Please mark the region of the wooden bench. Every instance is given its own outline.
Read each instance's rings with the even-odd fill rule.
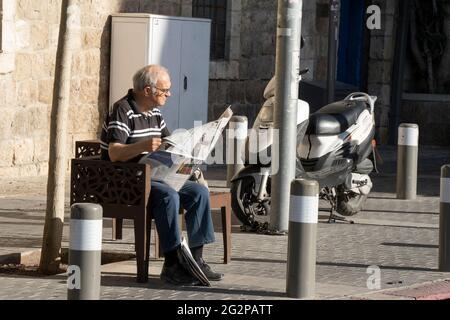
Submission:
[[[97,203],[103,207],[103,217],[112,219],[112,240],[122,239],[123,219],[132,219],[134,223],[135,245],[137,268],[137,282],[148,282],[148,270],[150,254],[150,247],[152,216],[147,210],[148,201],[151,190],[150,183],[151,169],[148,165],[132,163],[116,163],[100,160],[100,141],[76,141],[75,157],[71,163],[71,180],[70,203]],[[222,219],[222,228],[224,247],[224,263],[229,263],[231,259],[231,215],[230,194],[226,192],[210,193],[211,208],[220,208]],[[155,257],[160,257],[159,239],[155,231]]]

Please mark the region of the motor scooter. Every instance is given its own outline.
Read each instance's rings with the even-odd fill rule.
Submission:
[[[353,223],[348,217],[360,212],[373,186],[370,174],[376,167],[375,157],[371,157],[375,150],[375,123],[374,110],[377,97],[359,92],[348,95],[344,100],[335,102],[320,108],[317,112],[310,114],[310,107],[306,101],[298,99],[296,162],[296,178],[312,179],[318,181],[320,188],[320,198],[328,201],[331,205],[329,222],[343,221]],[[271,183],[272,155],[277,155],[277,151],[272,149],[274,141],[274,130],[275,76],[267,86],[264,92],[265,101],[258,115],[242,150],[245,167],[232,178],[230,187],[232,198],[231,203],[234,213],[247,230],[267,230],[269,220],[271,195]],[[304,69],[300,76],[309,70]]]

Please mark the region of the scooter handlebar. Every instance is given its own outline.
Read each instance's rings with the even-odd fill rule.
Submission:
[[[366,101],[370,106],[372,115],[374,112],[375,103],[377,99],[377,97],[375,96],[371,96],[366,93],[360,92],[354,92],[356,93],[352,93],[345,98],[345,100],[351,100],[351,101],[355,100],[359,100]]]

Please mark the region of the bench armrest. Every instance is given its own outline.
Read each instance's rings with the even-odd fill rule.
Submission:
[[[150,176],[151,170],[149,165],[133,163],[115,163],[108,161],[96,160],[90,157],[83,159],[72,159],[71,164],[71,184],[70,201],[71,205],[75,203],[85,203],[85,202],[109,205],[130,206],[146,208],[150,193]]]

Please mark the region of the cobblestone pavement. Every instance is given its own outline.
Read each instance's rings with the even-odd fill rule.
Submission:
[[[320,222],[318,226],[316,284],[316,299],[407,299],[399,295],[383,295],[384,292],[450,278],[449,273],[438,272],[439,212],[439,167],[445,163],[450,163],[450,150],[423,150],[429,153],[428,161],[419,179],[419,198],[413,201],[403,201],[395,199],[394,149],[384,151],[384,172],[374,176],[375,190],[369,198],[364,211],[356,216],[354,225],[342,223],[330,224],[326,222],[328,205],[321,201]],[[232,261],[228,266],[221,263],[223,252],[220,229],[216,234],[217,242],[205,248],[205,256],[212,267],[225,274],[225,279],[209,288],[201,287],[173,287],[158,280],[163,260],[152,260],[150,264],[150,281],[146,284],[136,284],[135,279],[135,260],[130,260],[102,266],[102,299],[131,299],[136,300],[167,299],[206,300],[287,299],[285,277],[288,236],[271,236],[240,232],[238,223],[234,220],[232,240]],[[45,211],[45,196],[41,189],[28,187],[28,189],[14,189],[11,193],[5,192],[0,198],[0,255],[40,248]],[[66,299],[66,275],[38,278],[4,274],[0,274],[0,299]],[[132,226],[127,224],[124,231],[124,240],[114,242],[109,240],[110,230],[106,225],[104,232],[104,249],[132,252],[133,248]],[[368,266],[378,266],[381,271],[381,290],[371,290],[367,288]],[[221,180],[221,174],[214,170],[206,174],[211,179]],[[67,246],[68,234],[68,219],[66,219],[63,246]],[[214,215],[214,222],[218,226],[218,215]]]

